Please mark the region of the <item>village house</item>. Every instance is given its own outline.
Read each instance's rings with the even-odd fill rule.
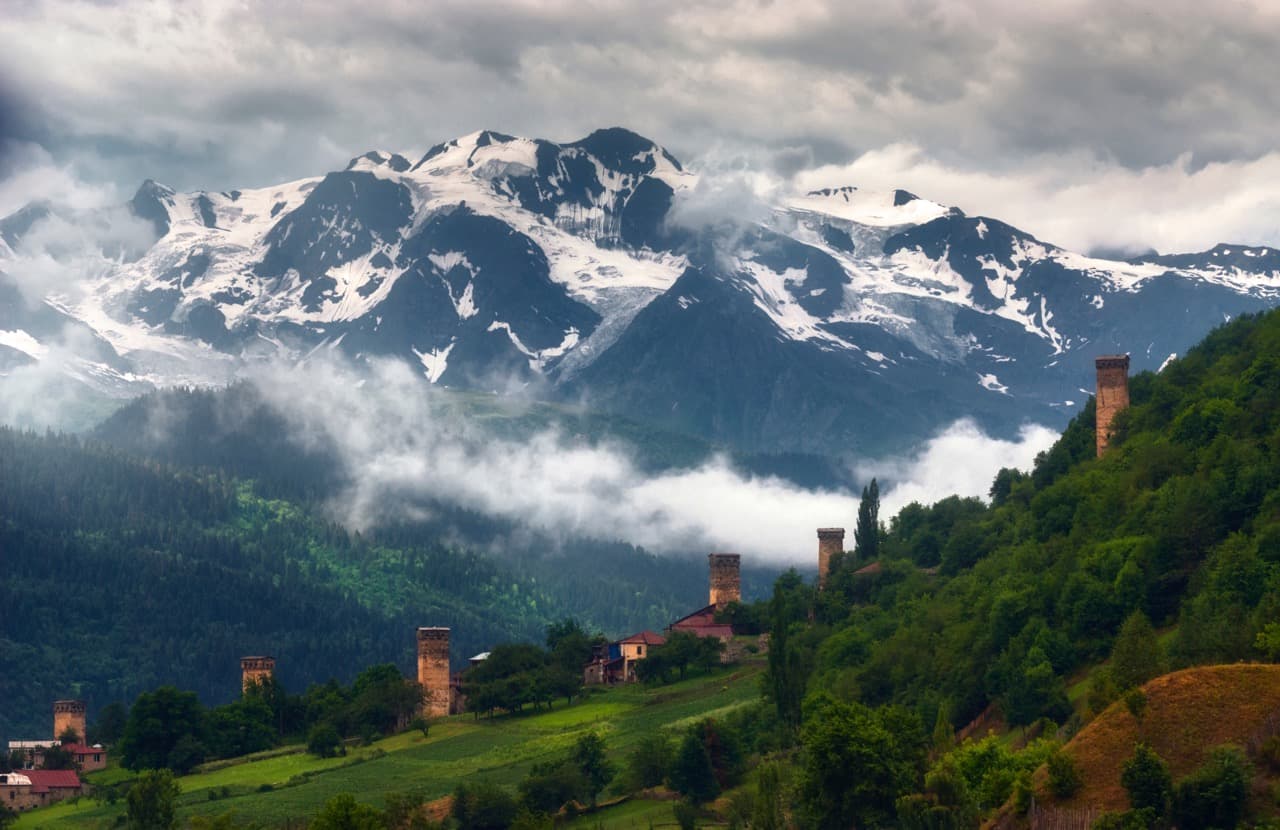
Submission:
[[[84,794],[85,789],[76,770],[44,770],[35,769],[0,774],[0,800],[12,811],[19,812],[56,803],[65,799]]]
[[[592,659],[584,669],[584,685],[612,684],[637,681],[636,663],[646,658],[651,649],[665,644],[665,638],[654,632],[646,630],[609,644],[594,646]]]

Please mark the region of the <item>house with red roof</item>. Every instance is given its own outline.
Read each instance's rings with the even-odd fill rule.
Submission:
[[[668,633],[683,632],[691,633],[701,638],[713,637],[728,643],[734,635],[732,624],[715,622],[716,605],[712,604],[705,607],[673,622],[668,627]]]
[[[33,770],[0,774],[0,800],[11,810],[19,812],[55,803],[84,793],[84,786],[75,770]]]

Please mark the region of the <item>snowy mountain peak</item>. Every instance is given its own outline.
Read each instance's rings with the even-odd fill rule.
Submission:
[[[870,191],[847,185],[814,190],[790,200],[786,205],[793,211],[816,213],[871,227],[890,227],[921,224],[946,215],[950,209],[942,205],[919,198],[904,190]]]
[[[73,292],[50,296],[40,318],[4,298],[17,295],[3,274],[32,266],[21,240],[50,210],[34,205],[0,222],[0,366],[43,359],[64,320],[73,320],[98,344],[103,376],[157,384],[225,381],[245,361],[272,355],[301,360],[318,349],[338,350],[358,360],[388,354],[410,361],[430,383],[487,389],[516,380],[739,446],[800,449],[869,446],[889,424],[907,440],[967,414],[994,425],[1060,419],[1088,377],[1094,352],[1132,352],[1139,367],[1184,348],[1224,317],[1268,306],[1280,292],[1280,251],[1225,244],[1207,252],[1119,261],[1087,257],[1053,246],[993,217],[974,216],[901,190],[867,190],[848,185],[814,190],[782,201],[765,222],[694,229],[669,220],[677,200],[698,178],[661,146],[629,130],[609,127],[567,144],[482,130],[434,146],[414,164],[404,154],[371,149],[334,172],[282,184],[224,192],[180,193],[148,180],[128,206],[155,227],[157,241],[139,256],[110,260]],[[866,421],[859,413],[883,411],[890,415]]]

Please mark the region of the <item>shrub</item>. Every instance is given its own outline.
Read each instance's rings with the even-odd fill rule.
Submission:
[[[1266,739],[1259,748],[1258,755],[1260,759],[1266,766],[1270,772],[1275,773],[1280,772],[1280,734]]]
[[[322,758],[336,757],[341,746],[341,737],[335,727],[328,723],[314,725],[308,734],[307,748],[309,753]]]
[[[1157,753],[1145,744],[1138,744],[1135,748],[1134,754],[1122,767],[1121,783],[1129,793],[1131,806],[1136,810],[1151,809],[1158,818],[1166,813],[1171,790],[1171,779],[1167,766]]]
[[[1148,830],[1156,825],[1157,819],[1155,812],[1150,808],[1139,810],[1132,810],[1120,813],[1106,813],[1094,822],[1091,826],[1091,830]]]
[[[1238,747],[1224,746],[1214,750],[1209,759],[1199,770],[1178,784],[1173,796],[1173,819],[1178,827],[1210,827],[1226,830],[1236,827],[1242,819],[1247,800],[1251,771],[1243,752]]]
[[[1049,791],[1055,798],[1063,800],[1070,798],[1078,792],[1082,784],[1080,776],[1075,764],[1069,756],[1059,750],[1051,755],[1047,762]]]
[[[698,813],[696,808],[685,802],[678,802],[673,805],[673,814],[681,830],[694,830],[697,825]]]

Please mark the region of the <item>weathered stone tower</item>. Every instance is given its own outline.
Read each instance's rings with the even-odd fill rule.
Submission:
[[[1095,361],[1097,378],[1096,407],[1096,448],[1098,456],[1102,456],[1110,444],[1112,422],[1118,413],[1129,406],[1128,376],[1130,361],[1128,354],[1099,356]]]
[[[817,533],[819,545],[818,552],[818,571],[819,589],[824,588],[829,573],[831,556],[844,550],[844,540],[845,532],[844,528],[818,528]]]
[[[275,659],[270,656],[249,656],[241,658],[240,662],[242,674],[242,691],[247,690],[251,684],[262,683],[267,681],[274,677],[275,667]]]
[[[731,553],[711,553],[709,557],[709,601],[717,610],[721,610],[732,602],[741,602],[740,555]]]
[[[69,729],[74,730],[78,736],[80,743],[85,743],[87,739],[87,708],[85,702],[81,700],[56,700],[53,705],[53,736],[55,740],[60,740],[62,735]]]
[[[447,716],[450,712],[451,696],[449,661],[450,629],[446,627],[419,627],[417,631],[417,651],[418,681],[424,692],[423,714],[429,717]]]

